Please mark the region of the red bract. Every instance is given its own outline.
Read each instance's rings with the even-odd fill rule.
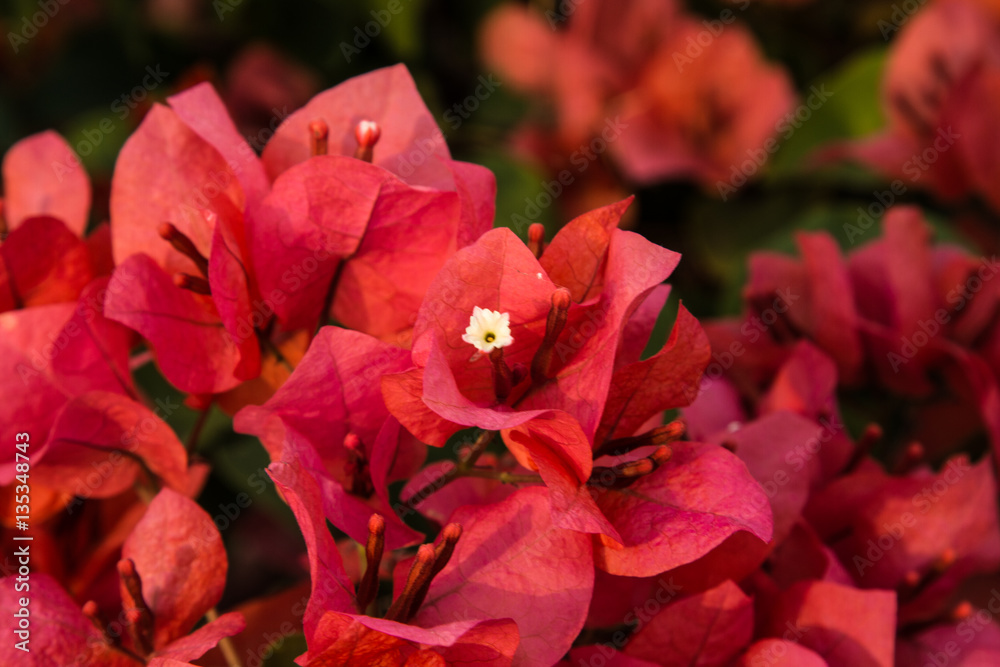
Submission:
[[[228,562],[220,535],[210,516],[191,500],[166,488],[156,496],[122,548],[122,558],[131,560],[142,585],[142,594],[152,615],[152,646],[159,651],[176,647],[170,645],[177,640],[191,644],[191,636],[181,640],[192,628],[221,598],[225,582]],[[214,646],[218,639],[242,630],[242,621],[235,625],[230,618],[221,617],[198,631],[199,639],[215,638],[203,646],[203,652]],[[122,581],[122,598],[128,600],[127,581]],[[198,652],[179,659],[192,659],[202,655]],[[203,643],[187,646],[192,650]]]
[[[275,182],[271,192],[251,218],[253,236],[251,251],[261,293],[268,294],[288,290],[290,296],[275,307],[279,322],[286,328],[313,327],[326,316],[322,311],[328,290],[336,289],[332,303],[334,317],[345,325],[382,337],[409,329],[431,279],[454,249],[459,228],[460,202],[457,193],[412,187],[384,169],[344,156],[319,156],[289,168]]]
[[[749,643],[753,634],[754,616],[752,600],[730,581],[726,581],[718,587],[704,593],[686,598],[667,607],[647,623],[632,637],[625,649],[626,654],[661,664],[712,665],[726,664]]]
[[[730,536],[745,530],[764,543],[771,539],[773,527],[770,508],[746,501],[760,490],[744,465],[729,452],[720,447],[694,443],[681,443],[663,466],[622,489],[595,487],[597,503],[602,512],[621,534],[622,546],[597,537],[595,559],[600,568],[613,574],[633,576],[651,576],[695,561],[723,543]]]
[[[54,132],[48,131],[20,140],[5,154],[2,166],[3,184],[2,217],[8,230],[15,230],[32,217],[46,216],[59,220],[78,237],[82,237],[88,221],[91,198],[90,181],[78,158],[64,139]]]
[[[35,307],[0,314],[0,328],[4,333],[2,345],[5,349],[0,358],[4,367],[0,389],[5,416],[3,420],[5,437],[13,438],[16,431],[27,431],[42,448],[33,452],[33,462],[45,453],[44,445],[61,409],[72,399],[89,391],[109,392],[125,397],[136,397],[129,371],[127,354],[130,335],[127,330],[101,316],[101,302],[107,281],[92,283],[82,294],[79,302]],[[13,477],[13,452],[9,464],[4,467],[1,483],[9,483]]]
[[[788,637],[790,633],[801,645],[820,655],[830,667],[851,667],[855,666],[890,667],[894,664],[895,612],[896,608],[895,597],[890,591],[863,591],[827,582],[801,582],[781,594],[764,625],[764,634],[774,637]]]
[[[401,371],[410,365],[408,352],[361,333],[326,326],[320,331],[296,370],[272,398],[262,406],[248,406],[237,415],[234,423],[237,430],[259,436],[274,462],[282,460],[286,448],[291,448],[324,490],[325,514],[336,526],[361,543],[366,539],[368,519],[374,511],[390,517],[386,538],[389,548],[397,548],[416,541],[419,535],[401,523],[392,511],[388,495],[388,483],[411,476],[423,461],[425,448],[401,430],[384,405],[377,380],[383,374]]]
[[[125,395],[102,391],[89,391],[70,400],[58,415],[46,444],[46,456],[32,478],[38,483],[76,493],[87,489],[86,496],[98,498],[109,497],[130,489],[142,472],[143,466],[165,484],[180,492],[188,487],[186,451],[174,432],[151,410]],[[91,481],[95,472],[101,476],[101,483],[95,486]]]
[[[317,655],[303,663],[304,667],[332,667],[348,664],[378,665],[388,667],[432,667],[455,664],[474,664],[489,667],[505,667],[510,665],[518,644],[518,627],[509,619],[492,621],[448,623],[427,629],[360,615],[329,612],[323,617],[313,641]]]
[[[593,587],[592,547],[587,536],[559,528],[552,520],[546,491],[538,488],[520,490],[505,501],[493,505],[458,509],[449,520],[466,527],[447,566],[433,579],[424,604],[413,621],[425,627],[470,619],[512,618],[517,624],[521,642],[513,659],[517,665],[551,665],[568,650],[584,623]],[[401,570],[397,569],[396,582],[400,581]]]
[[[42,667],[48,665],[76,666],[105,665],[109,667],[134,667],[140,663],[115,649],[83,613],[78,605],[60,585],[47,574],[31,574],[29,615],[30,625],[29,643],[25,645],[31,651],[27,653],[15,647],[18,619],[14,617],[14,611],[20,608],[18,601],[27,592],[16,590],[16,577],[8,576],[0,580],[0,608],[5,609],[3,629],[11,640],[0,645],[0,660],[7,665],[21,665]]]
[[[73,233],[59,220],[46,216],[29,218],[7,236],[0,248],[0,312],[21,308],[74,301],[102,268],[92,255],[90,246]]]

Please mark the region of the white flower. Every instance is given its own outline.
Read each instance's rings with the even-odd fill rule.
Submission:
[[[513,341],[509,321],[509,314],[482,308],[475,307],[468,326],[462,340],[473,345],[479,351],[488,355],[492,350],[510,345]]]

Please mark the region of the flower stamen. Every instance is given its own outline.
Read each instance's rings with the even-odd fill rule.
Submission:
[[[513,343],[509,321],[509,314],[482,308],[475,306],[462,340],[472,345],[480,352],[489,354],[496,349],[505,347]]]
[[[358,145],[354,157],[370,163],[373,159],[373,150],[381,135],[381,128],[376,122],[369,120],[362,120],[355,126],[355,136]]]

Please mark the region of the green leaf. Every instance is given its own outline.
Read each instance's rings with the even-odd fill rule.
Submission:
[[[780,147],[769,163],[768,172],[772,179],[797,174],[806,158],[821,146],[841,141],[860,138],[878,132],[886,123],[881,104],[881,83],[887,52],[884,46],[857,55],[830,75],[822,77],[801,93],[801,104],[779,124],[778,140]]]

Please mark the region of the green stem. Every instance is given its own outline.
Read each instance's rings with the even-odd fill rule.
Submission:
[[[469,472],[487,448],[495,435],[496,431],[483,431],[472,444],[464,456],[451,468],[427,484],[411,495],[408,504],[415,505],[427,497],[456,479],[463,476],[469,476]]]

